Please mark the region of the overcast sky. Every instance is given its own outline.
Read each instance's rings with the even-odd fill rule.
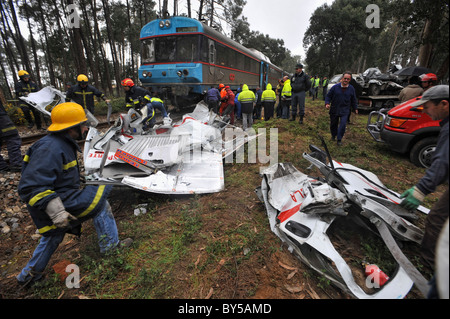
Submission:
[[[258,31],[263,34],[267,34],[272,38],[278,39],[283,39],[286,47],[291,51],[292,55],[301,55],[304,60],[305,54],[303,47],[303,36],[309,25],[309,19],[316,9],[326,3],[330,5],[334,0],[281,0],[277,1],[271,0],[248,0],[243,12],[243,16],[247,17],[251,30]]]
[[[250,29],[254,31],[258,31],[263,34],[268,34],[271,38],[284,39],[285,47],[290,50],[292,55],[301,55],[304,60],[305,54],[303,47],[303,36],[309,25],[309,20],[315,9],[326,3],[330,5],[334,0],[248,0],[244,8],[242,15],[246,17],[250,25]],[[184,12],[187,0],[178,0],[178,10]],[[169,12],[173,12],[173,2],[169,0]],[[195,4],[196,0],[192,0],[192,7],[198,10],[198,5]]]

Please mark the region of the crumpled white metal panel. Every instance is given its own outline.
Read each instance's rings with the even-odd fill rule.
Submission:
[[[42,88],[39,92],[30,93],[28,96],[19,97],[19,99],[23,100],[43,113],[49,116],[52,108],[57,105],[65,101],[65,95],[60,91],[50,86]]]
[[[338,286],[360,299],[395,299],[405,297],[412,287],[413,282],[401,266],[395,275],[378,291],[372,294],[366,293],[355,281],[351,269],[334,247],[327,234],[327,230],[338,215],[329,214],[326,219],[314,212],[305,213],[302,205],[326,204],[333,208],[333,203],[343,203],[346,197],[343,193],[336,189],[330,192],[324,191],[330,186],[319,182],[298,171],[289,163],[278,163],[265,170],[261,186],[261,194],[266,208],[271,230],[283,241],[287,243],[291,252],[296,252],[302,261],[331,280]],[[308,245],[314,249],[320,256],[324,256],[331,260],[341,276],[341,280],[337,280],[308,258],[299,247]],[[302,235],[294,232],[291,226],[294,223],[310,230]],[[322,193],[318,198],[314,195],[318,193]],[[295,245],[294,240],[301,246]]]
[[[123,184],[142,190],[150,192],[168,194],[198,194],[218,192],[224,190],[224,176],[222,158],[221,154],[203,151],[195,154],[197,152],[187,152],[183,153],[183,159],[181,163],[175,165],[167,172],[160,171],[147,177],[125,177],[122,181]]]

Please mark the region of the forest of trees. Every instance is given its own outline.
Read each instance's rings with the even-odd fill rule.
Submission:
[[[370,67],[378,67],[381,71],[386,72],[392,64],[398,64],[404,67],[417,65],[427,67],[434,71],[440,79],[448,82],[449,56],[449,0],[336,0],[330,5],[326,4],[316,9],[310,20],[310,24],[304,36],[304,47],[307,53],[305,60],[311,74],[330,75],[348,70],[359,73]],[[366,7],[370,4],[378,5],[380,16],[380,28],[366,28],[366,18],[371,14],[366,12]]]
[[[292,71],[296,62],[303,62],[311,74],[330,75],[347,70],[362,72],[365,68],[377,66],[384,71],[393,63],[404,66],[419,65],[429,67],[437,73],[440,78],[448,77],[448,47],[449,43],[448,16],[448,0],[335,0],[332,4],[318,7],[310,19],[310,24],[304,36],[305,57],[295,56],[285,47],[283,39],[274,39],[256,30],[251,30],[248,20],[241,14],[248,0],[197,0],[197,7],[192,7],[190,0],[184,0],[182,9],[175,1],[159,0],[1,0],[0,5],[1,20],[0,25],[0,98],[14,99],[13,86],[18,79],[17,72],[22,69],[26,69],[41,88],[48,85],[63,89],[66,83],[75,81],[77,75],[81,73],[88,75],[90,81],[107,94],[117,96],[123,93],[120,87],[114,85],[126,76],[137,80],[137,72],[140,62],[140,29],[163,12],[173,15],[184,15],[204,21],[243,45],[263,52],[275,64]],[[380,7],[380,28],[368,28],[363,26],[368,15],[365,10],[370,2]],[[78,21],[79,27],[70,25]]]

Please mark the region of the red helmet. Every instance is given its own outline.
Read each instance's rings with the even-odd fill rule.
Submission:
[[[437,81],[438,79],[436,75],[432,73],[427,73],[429,74],[423,74],[420,76],[420,80],[423,82]]]
[[[219,84],[219,89],[226,87],[223,85],[225,84],[220,83],[222,84]]]
[[[133,87],[135,85],[132,79],[128,78],[125,79],[121,81],[121,85],[125,87]]]

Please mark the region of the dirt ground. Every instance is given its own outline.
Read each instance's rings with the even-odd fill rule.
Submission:
[[[179,281],[169,295],[163,295],[159,297],[173,299],[352,299],[350,295],[338,288],[310,269],[288,250],[274,234],[270,232],[264,206],[255,195],[254,190],[260,185],[259,164],[249,164],[245,173],[240,172],[244,167],[225,164],[225,190],[219,193],[200,196],[197,199],[201,208],[202,226],[189,253],[182,258],[172,273],[176,274]],[[0,299],[20,299],[37,298],[32,290],[22,288],[16,282],[15,277],[31,256],[39,237],[23,203],[19,206],[22,212],[19,229],[0,236]],[[249,228],[256,234],[264,234],[265,243],[261,243],[261,247],[273,248],[254,251],[245,259],[246,250],[237,253],[235,257],[217,258],[214,263],[207,264],[208,253],[204,250],[206,239],[221,242],[228,240],[228,230],[234,230],[251,222],[253,227]],[[361,248],[360,239],[355,232],[349,231],[343,234],[338,234],[333,238],[337,249],[352,267],[356,281],[362,283],[366,279],[360,262],[367,257]],[[92,238],[67,236],[54,255],[46,271],[50,276],[68,260],[78,260],[86,251],[86,247]],[[122,191],[117,191],[110,200],[117,223],[129,222],[133,224],[133,209],[137,203]],[[278,133],[290,142],[280,144],[279,150],[280,157],[290,160],[294,151],[298,156],[307,149],[310,139],[293,136],[287,129],[280,128]],[[413,171],[413,176],[408,177],[411,182],[419,178],[423,170],[416,170],[403,158],[404,163],[398,166],[383,167],[382,182],[390,180],[390,184],[404,182],[406,173]],[[185,198],[175,201],[171,198],[165,198],[158,203],[151,223],[165,223],[168,219],[177,217],[176,209],[182,203],[189,203],[193,198]],[[87,296],[76,290],[62,290],[58,298],[96,298],[94,295]],[[199,275],[194,271],[203,264],[208,268],[204,277],[198,277],[195,286],[189,278]],[[414,287],[407,298],[415,299],[423,298]],[[127,287],[122,292],[122,298],[129,298],[134,287]],[[350,140],[360,138],[350,128],[346,136]],[[318,111],[309,109],[305,120],[312,119]],[[92,224],[86,223],[85,233],[94,232]],[[217,234],[218,222],[225,233],[222,237]],[[372,163],[376,173],[381,170],[375,166],[382,164]],[[358,154],[363,164],[365,155]],[[413,247],[410,254],[418,253]],[[26,131],[26,127],[19,127],[22,132]]]

